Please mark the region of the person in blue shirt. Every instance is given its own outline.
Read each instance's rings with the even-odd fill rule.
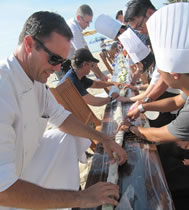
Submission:
[[[120,95],[116,92],[112,93],[112,95],[107,97],[100,97],[94,96],[87,91],[88,88],[104,88],[109,87],[114,85],[115,86],[119,88],[122,83],[116,82],[112,82],[96,80],[92,80],[86,77],[90,72],[94,65],[95,65],[100,61],[93,57],[93,56],[89,50],[85,48],[81,48],[75,52],[72,62],[72,67],[64,76],[58,84],[59,85],[67,78],[69,78],[75,86],[87,104],[95,106],[100,106],[109,103]]]

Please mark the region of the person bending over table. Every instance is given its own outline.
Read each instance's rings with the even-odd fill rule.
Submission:
[[[134,63],[141,62],[139,63],[143,65],[138,66],[139,70],[145,70],[150,66],[154,65],[155,61],[154,56],[149,48],[143,44],[139,38],[136,35],[129,27],[125,32],[118,37],[122,43],[128,54],[130,56]],[[158,81],[160,77],[159,71],[158,73],[156,68],[153,73],[152,78],[150,84],[146,90],[146,91],[142,93],[139,95],[131,97],[119,97],[117,100],[124,102],[133,102],[141,100],[144,103],[150,102],[151,98],[146,96],[156,87],[157,80]],[[150,120],[150,125],[152,126],[159,127],[168,123],[174,119],[175,115],[169,112],[165,113],[161,112],[159,116],[156,120]],[[173,96],[174,96],[179,93],[180,93],[179,90],[170,90],[170,89],[164,93],[161,97],[162,98]],[[126,86],[136,90],[134,89],[142,90],[143,86],[140,85],[135,87],[131,86]],[[141,6],[141,2],[137,0],[131,2],[136,6]],[[170,91],[175,92],[175,94],[171,93],[170,92]]]
[[[124,21],[128,23],[133,29],[138,31],[139,33],[148,35],[148,31],[147,28],[146,23],[151,16],[152,15],[156,12],[156,8],[155,7],[150,0],[142,0],[144,1],[138,0],[131,0],[127,3],[127,7],[124,18]],[[154,83],[149,85],[148,89],[145,92],[145,93],[138,97],[136,95],[136,98],[132,98],[132,102],[143,99],[145,96],[145,102],[153,101],[161,97],[165,98],[166,97],[174,96],[179,93],[172,90],[166,91],[168,88],[167,84],[164,81],[161,76],[161,75],[156,74],[158,78],[156,82]],[[163,119],[164,122],[165,120],[166,119],[171,120],[175,117],[170,115]],[[159,124],[159,122],[157,123],[152,123],[153,125],[157,124],[161,125],[161,121]],[[155,77],[154,78],[156,81]]]
[[[83,154],[90,144],[89,138],[96,139],[103,144],[105,150],[113,161],[113,152],[117,153],[120,158],[119,164],[125,163],[126,157],[126,152],[108,136],[84,125],[62,106],[58,103],[46,85],[47,79],[50,75],[56,71],[60,71],[60,67],[67,57],[70,47],[70,41],[73,36],[71,31],[64,19],[58,14],[46,11],[39,11],[30,16],[27,20],[20,34],[18,45],[14,53],[8,58],[0,63],[0,172],[0,209],[11,209],[15,208],[34,209],[71,208],[76,207],[81,207],[85,208],[94,207],[107,203],[117,205],[119,196],[119,191],[118,186],[108,183],[99,183],[83,191],[78,191],[80,186],[78,159],[83,158]],[[48,122],[54,125],[57,129],[45,130]]]
[[[189,32],[188,28],[189,22],[189,3],[177,3],[171,4],[162,8],[152,15],[147,22],[147,26],[155,57],[158,70],[159,71],[164,82],[169,86],[173,88],[177,88],[183,91],[183,93],[177,96],[150,103],[138,105],[135,109],[128,113],[124,122],[120,125],[119,129],[129,130],[136,135],[151,142],[161,143],[174,142],[181,144],[182,141],[188,143],[189,139],[189,69]],[[139,112],[150,111],[162,111],[167,112],[180,109],[179,113],[175,120],[166,125],[159,128],[149,127],[151,128],[144,128],[140,126],[134,126],[127,119],[134,119],[139,116]],[[189,168],[182,163],[176,164],[173,162],[174,164],[168,174],[167,172],[168,183],[176,199],[175,202],[177,202],[178,194],[180,199],[184,196],[188,198],[188,194],[189,186],[188,181]],[[185,157],[178,153],[181,160]],[[186,149],[186,157],[189,158],[188,151]],[[183,25],[183,18],[184,17],[185,22]],[[179,206],[178,205],[179,209],[184,209]],[[184,201],[182,205],[186,205]]]
[[[104,88],[112,86],[116,86],[118,88],[124,84],[122,83],[116,82],[112,82],[97,80],[92,80],[86,77],[90,72],[91,69],[93,65],[95,65],[100,61],[93,57],[93,56],[89,50],[85,48],[81,48],[75,52],[72,62],[73,69],[72,67],[64,76],[58,84],[59,85],[67,78],[69,78],[75,86],[87,104],[95,106],[100,106],[106,104],[111,101],[118,97],[119,95],[116,91],[115,93],[114,91],[110,97],[100,97],[94,96],[87,91],[88,88]]]

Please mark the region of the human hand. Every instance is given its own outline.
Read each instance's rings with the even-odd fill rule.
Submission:
[[[114,82],[114,86],[118,88],[118,89],[122,89],[125,85],[125,83],[121,82]]]
[[[134,91],[137,91],[137,87],[134,86],[130,84],[124,84],[123,87],[124,89],[129,88]]]
[[[130,108],[127,114],[127,118],[131,118],[129,119],[134,120],[139,117],[140,113],[139,109],[138,111],[138,105],[141,103],[138,101],[134,103]]]
[[[80,207],[83,208],[91,208],[106,204],[114,205],[115,207],[118,203],[119,195],[119,189],[118,185],[106,182],[99,182],[96,184],[91,186],[85,190],[84,191],[80,191],[81,199],[80,198],[81,203]]]
[[[114,91],[111,95],[112,99],[115,99],[119,97],[120,96],[119,93],[115,92]]]
[[[122,121],[118,127],[116,132],[119,132],[120,130],[127,131],[125,132],[129,131],[129,127],[131,126],[131,122],[130,121],[127,117],[127,115],[123,121]]]
[[[123,148],[113,140],[111,139],[112,140],[108,139],[110,140],[105,140],[103,141],[103,145],[105,152],[109,155],[110,161],[110,163],[114,164],[116,160],[117,162],[117,156],[119,160],[119,162],[120,165],[124,164],[127,159],[127,154]],[[116,156],[116,158],[113,154],[113,152],[114,154],[115,152]],[[114,137],[110,137],[108,138],[112,138]]]

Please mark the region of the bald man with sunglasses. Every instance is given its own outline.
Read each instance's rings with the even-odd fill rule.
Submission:
[[[0,171],[0,209],[46,209],[69,208],[79,207],[86,208],[95,207],[106,203],[109,204],[117,205],[119,197],[119,187],[110,183],[98,183],[83,191],[78,191],[80,184],[78,160],[85,161],[85,151],[90,145],[89,138],[95,139],[102,143],[112,162],[114,162],[113,153],[117,153],[119,157],[119,163],[122,164],[126,161],[126,154],[124,150],[109,137],[84,125],[79,121],[69,112],[59,105],[45,84],[49,76],[56,71],[60,71],[60,67],[67,57],[70,47],[70,41],[73,35],[70,29],[63,18],[59,15],[51,12],[43,11],[35,13],[28,18],[19,37],[19,43],[14,53],[5,60],[0,62]],[[46,130],[47,123],[51,123],[56,129]]]

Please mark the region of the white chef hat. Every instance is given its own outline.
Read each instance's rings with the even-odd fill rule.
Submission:
[[[125,32],[121,34],[118,38],[129,55],[134,63],[140,62],[142,60],[149,55],[150,51],[149,48],[144,45],[144,44],[133,31],[132,29],[128,28]]]
[[[181,3],[174,3],[164,7],[160,9],[151,16],[147,22],[147,27],[155,57],[157,66],[161,70],[166,72],[183,73],[189,73],[189,3],[179,2]]]
[[[95,22],[95,27],[96,31],[110,38],[111,39],[115,39],[115,38],[119,31],[122,25],[120,22],[107,15],[103,14],[99,16],[98,16]]]

